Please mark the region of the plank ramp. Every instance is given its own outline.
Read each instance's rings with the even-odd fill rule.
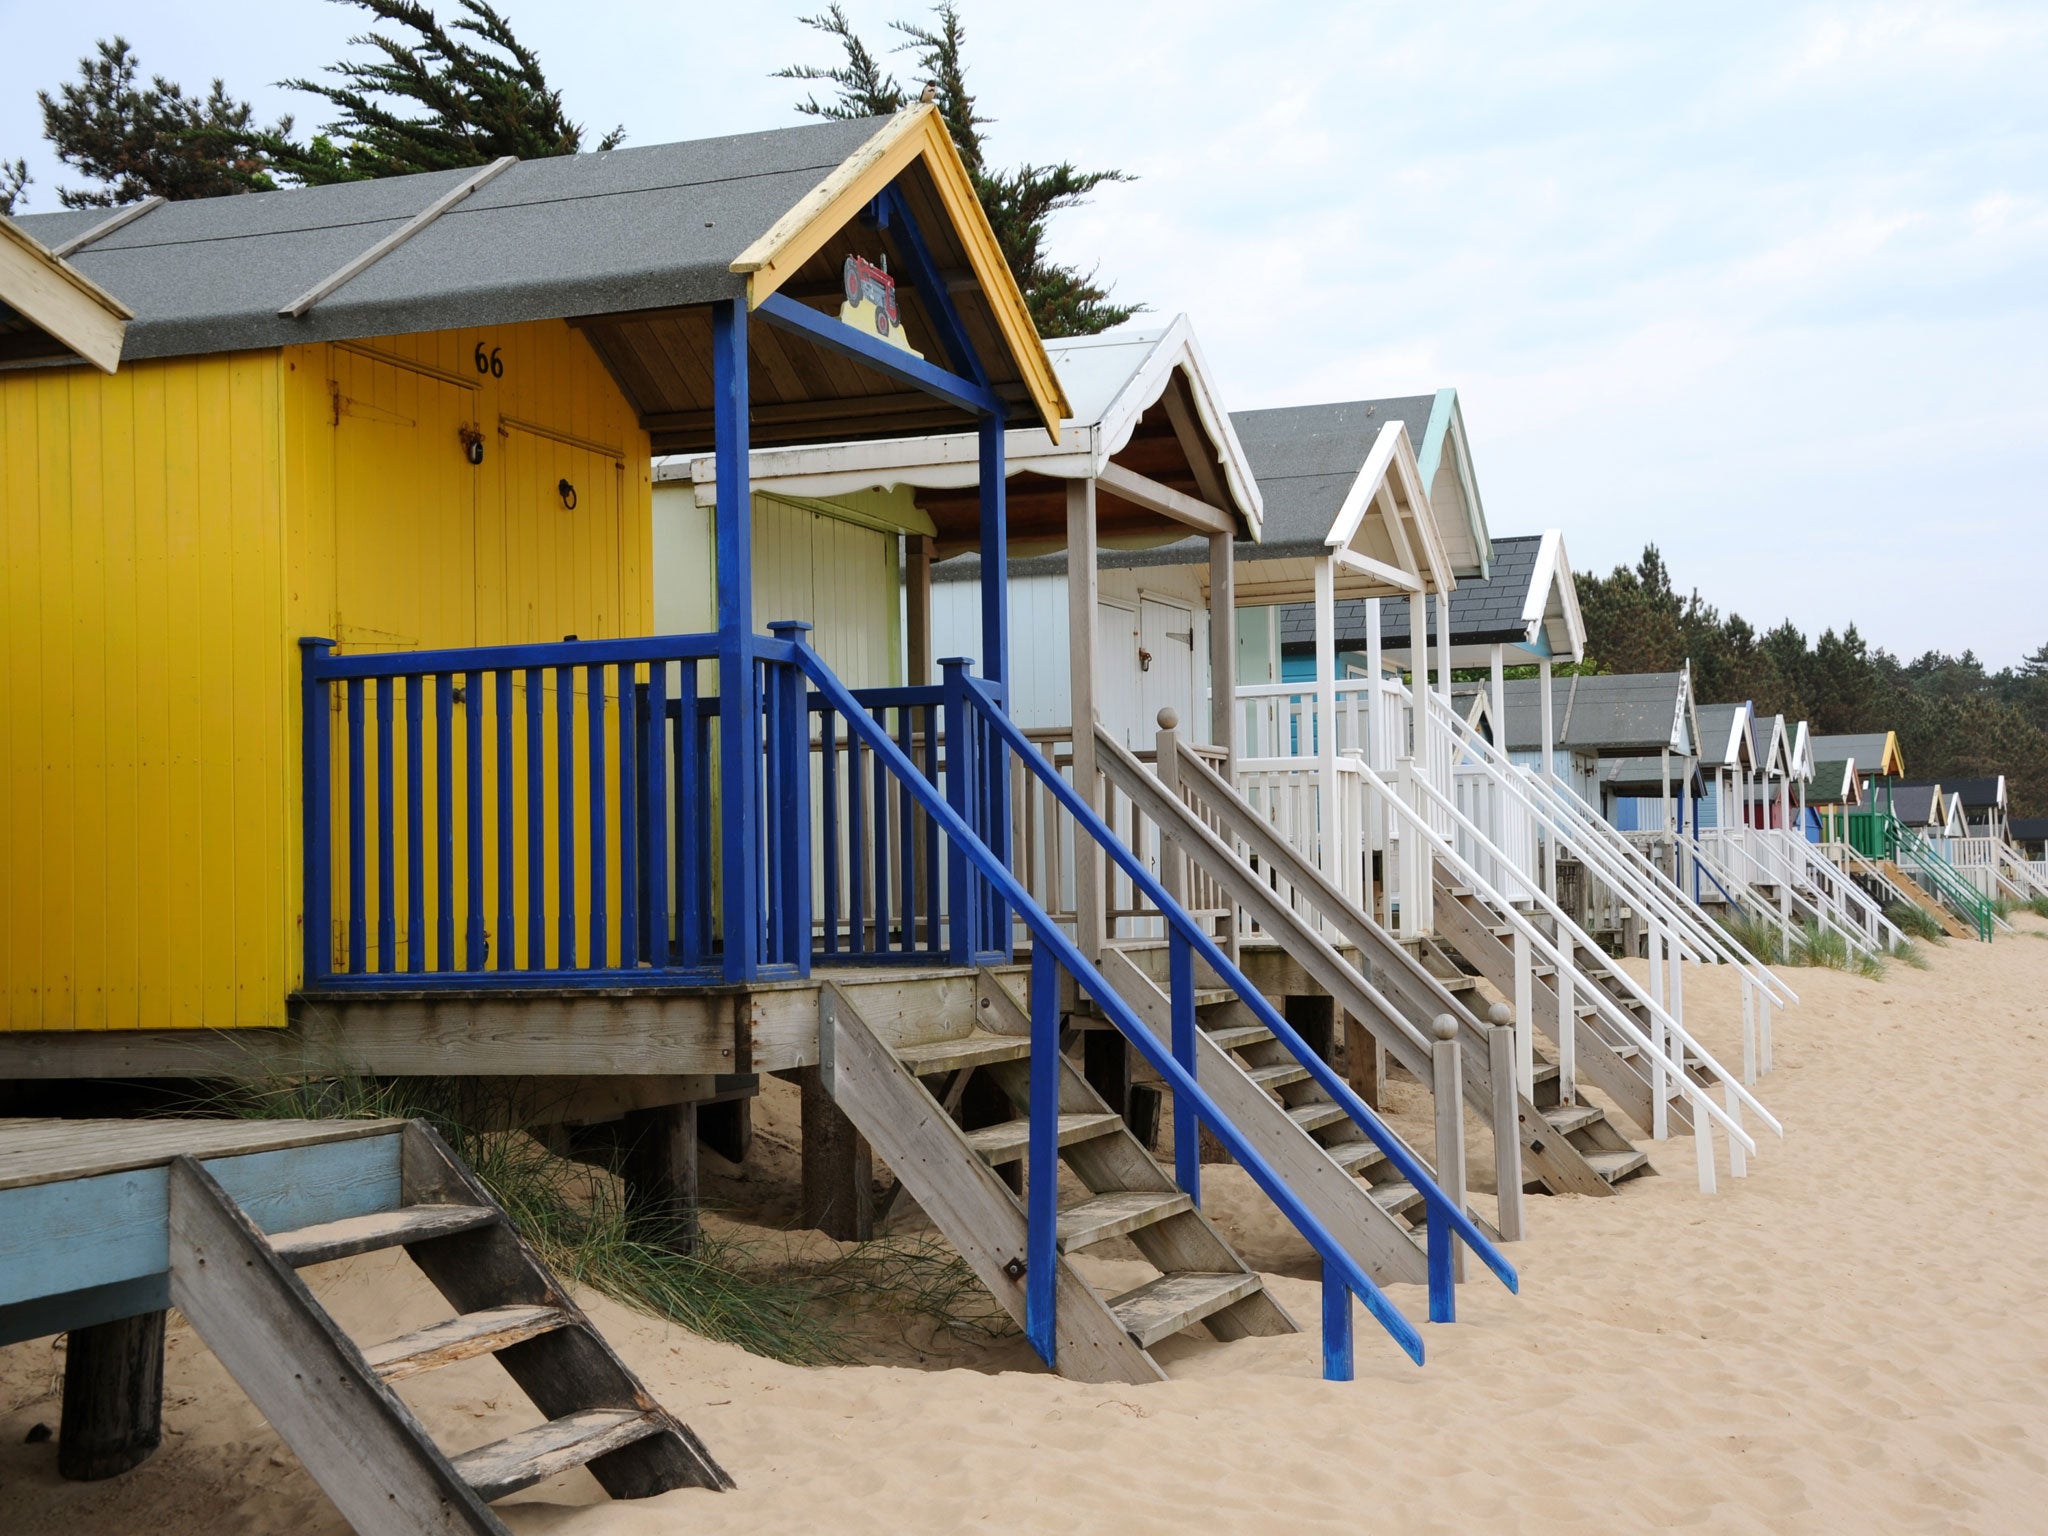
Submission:
[[[646,1497],[680,1487],[731,1488],[732,1482],[693,1433],[654,1401],[479,1184],[428,1127],[412,1122],[384,1132],[401,1136],[401,1203],[394,1209],[267,1236],[196,1157],[181,1153],[169,1164],[170,1297],[360,1536],[506,1536],[490,1502],[580,1465],[614,1498]],[[400,1246],[456,1310],[454,1317],[398,1338],[361,1346],[338,1325],[296,1272],[304,1265]],[[540,1424],[453,1458],[442,1452],[390,1383],[485,1354],[495,1357],[544,1418]]]

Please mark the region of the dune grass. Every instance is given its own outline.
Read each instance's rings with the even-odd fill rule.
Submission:
[[[1937,919],[1923,908],[1911,902],[1895,902],[1885,906],[1885,916],[1912,940],[1946,944],[1949,935]]]
[[[1789,939],[1777,924],[1743,912],[1720,920],[1736,940],[1766,965],[1833,969],[1880,980],[1886,973],[1886,960],[1851,946],[1844,935],[1808,919],[1794,927]],[[1905,960],[1908,964],[1924,968],[1924,956]]]
[[[418,1118],[430,1123],[506,1211],[516,1227],[563,1279],[584,1284],[625,1305],[769,1358],[796,1364],[848,1363],[858,1358],[851,1346],[849,1315],[853,1311],[927,1321],[957,1335],[991,1337],[1014,1331],[1010,1318],[948,1244],[919,1235],[878,1239],[817,1258],[797,1258],[762,1244],[704,1232],[687,1244],[683,1231],[627,1209],[619,1183],[554,1153],[524,1132],[478,1129],[513,1122],[500,1089],[472,1079],[375,1079],[335,1075],[236,1084],[208,1094],[202,1107],[252,1118]]]

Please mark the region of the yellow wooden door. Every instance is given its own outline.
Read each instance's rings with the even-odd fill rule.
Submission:
[[[583,640],[620,637],[628,609],[623,588],[627,531],[621,526],[624,468],[613,451],[505,422],[493,447],[500,453],[501,516],[482,527],[482,578],[488,595],[494,587],[502,599],[487,598],[481,638],[486,643],[531,643],[559,641],[572,634]]]
[[[477,510],[482,470],[469,462],[462,436],[476,409],[476,392],[434,373],[337,345],[329,351],[333,361],[336,609],[332,635],[344,648],[359,651],[471,645],[477,640]]]

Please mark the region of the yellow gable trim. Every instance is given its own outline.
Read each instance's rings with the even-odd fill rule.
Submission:
[[[927,103],[896,113],[876,134],[797,203],[732,263],[731,270],[748,276],[748,307],[757,307],[915,160],[924,159],[948,214],[966,248],[969,265],[993,307],[997,324],[1020,370],[1041,421],[1055,441],[1070,408],[1023,299],[938,110]]]
[[[0,216],[0,300],[89,363],[110,374],[117,368],[131,311],[6,218]]]

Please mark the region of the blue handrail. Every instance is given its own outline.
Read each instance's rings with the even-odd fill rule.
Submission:
[[[1046,985],[1055,962],[1067,970],[1175,1093],[1177,1103],[1190,1109],[1278,1206],[1324,1261],[1325,1376],[1348,1380],[1351,1370],[1348,1307],[1333,1302],[1332,1291],[1355,1295],[1418,1365],[1424,1354],[1421,1336],[1290,1189],[1182,1065],[994,853],[806,644],[796,647],[799,662],[817,690],[921,804],[962,855],[1030,929],[1034,940],[1034,1056],[1053,1060],[1036,1037],[1056,1038],[1056,988]],[[1043,1358],[1052,1364],[1056,1215],[1051,1198],[1052,1180],[1033,1177],[1027,1210],[1026,1331]],[[1034,1090],[1030,1100],[1030,1142],[1026,1164],[1034,1173],[1051,1167],[1056,1156],[1058,1093]],[[1027,746],[997,711],[996,730],[1014,746]],[[1049,1088],[1054,1081],[1042,1066],[1038,1074]]]
[[[1186,943],[1245,1002],[1317,1082],[1387,1157],[1390,1164],[1424,1196],[1429,1212],[1432,1321],[1451,1321],[1449,1249],[1436,1239],[1440,1221],[1464,1240],[1511,1292],[1518,1288],[1516,1272],[1494,1245],[1436,1183],[1427,1169],[1268,1001],[1185,909],[1167,893],[1138,853],[1113,834],[1069,783],[1034,751],[1017,726],[984,697],[981,710],[999,735],[1030,764],[1032,770],[1165,918],[1176,939]],[[1440,1265],[1447,1279],[1440,1293],[1434,1278]]]

